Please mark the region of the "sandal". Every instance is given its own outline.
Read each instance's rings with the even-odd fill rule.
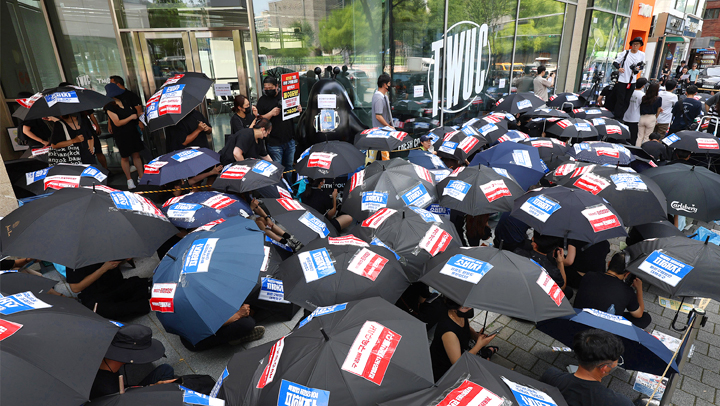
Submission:
[[[495,346],[488,346],[484,347],[480,350],[479,355],[483,358],[490,360],[492,356],[493,355],[498,352],[499,352],[499,347]]]

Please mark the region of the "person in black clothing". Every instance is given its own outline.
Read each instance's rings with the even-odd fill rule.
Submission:
[[[691,85],[686,89],[687,97],[680,102],[675,103],[672,111],[673,115],[673,120],[668,133],[670,134],[687,129],[703,111],[703,107],[702,102],[694,98],[698,90],[697,86]]]
[[[686,61],[681,61],[680,65],[677,66],[675,73],[675,78],[678,79],[679,79],[683,70],[683,69],[687,69],[686,65]]]
[[[251,128],[256,119],[257,113],[257,109],[255,106],[251,106],[249,99],[243,95],[234,96],[234,105],[232,109],[233,113],[230,120],[231,128],[231,134],[234,134],[244,128]]]
[[[104,106],[116,145],[119,150],[121,158],[121,166],[126,178],[128,189],[134,189],[135,185],[131,176],[130,165],[130,156],[132,158],[138,174],[138,181],[143,175],[143,163],[139,153],[144,149],[144,145],[137,127],[138,120],[138,116],[134,107],[125,104],[119,97],[124,92],[117,85],[110,83],[105,86],[106,96],[114,98],[114,101]]]
[[[339,233],[345,228],[352,224],[353,218],[347,214],[338,214],[337,201],[338,190],[334,188],[331,195],[322,187],[325,183],[325,179],[317,179],[312,181],[301,195],[301,201],[316,210],[320,213],[324,214]]]
[[[589,329],[574,335],[573,349],[578,359],[578,370],[573,374],[567,373],[551,367],[541,376],[540,381],[558,388],[569,406],[633,406],[632,401],[625,396],[606,387],[601,383],[602,379],[623,363],[622,356],[624,349],[622,341],[616,336],[608,332],[597,329]]]
[[[617,315],[621,315],[640,328],[646,328],[651,322],[651,316],[644,309],[642,282],[639,278],[633,278],[625,268],[626,252],[621,252],[614,255],[611,260],[606,273],[589,273],[584,276],[579,288],[574,304],[575,308],[590,308]],[[629,285],[627,281],[633,281]]]
[[[461,356],[463,352],[467,351],[471,353],[488,359],[498,351],[498,347],[487,346],[496,335],[489,336],[483,335],[484,329],[477,333],[470,325],[470,321],[474,316],[474,308],[462,306],[448,298],[444,297],[444,301],[448,310],[438,321],[430,349],[434,379],[439,380]],[[471,340],[476,342],[471,348]]]
[[[262,159],[272,161],[267,152],[265,144],[265,140],[272,131],[272,126],[268,120],[264,118],[259,118],[255,123],[254,128],[242,128],[236,133],[229,137],[226,145],[220,152],[222,165],[226,165],[236,161],[240,161],[251,158]]]
[[[591,245],[586,242],[572,239],[568,241],[568,255],[565,259],[565,273],[568,285],[576,290],[579,286],[582,278],[588,273],[604,273],[606,269],[606,258],[610,250],[610,243],[607,241],[602,241]],[[572,261],[567,261],[572,257]]]
[[[439,295],[436,293],[431,293],[430,288],[425,284],[421,282],[413,282],[402,294],[395,304],[396,306],[410,314],[426,324],[426,328],[428,331],[438,323],[447,310],[442,300],[433,300]]]
[[[67,268],[66,279],[73,293],[77,293],[81,303],[90,309],[95,309],[97,314],[109,319],[122,319],[147,314],[150,310],[149,302],[150,296],[148,289],[152,282],[147,279],[133,277],[125,279],[118,267],[121,261],[109,261],[102,264],[95,264],[75,269]]]
[[[87,125],[87,121],[75,115],[66,115],[61,117],[55,122],[50,139],[50,143],[52,148],[48,155],[48,164],[62,163],[75,164],[95,164],[95,159],[91,151],[94,146],[92,129]]]
[[[653,157],[656,162],[662,162],[668,160],[669,156],[668,152],[667,147],[662,141],[663,135],[654,132],[649,135],[649,140],[641,145],[641,148],[646,152]]]
[[[209,148],[209,144],[206,135],[212,133],[212,128],[206,118],[198,111],[194,109],[177,124],[166,128],[167,141],[167,151],[169,152],[185,148],[194,146],[198,147]]]
[[[115,75],[109,77],[110,82],[118,86],[123,91],[117,98],[121,100],[124,105],[131,107],[135,109],[138,116],[142,115],[143,109],[143,105],[141,100],[138,95],[126,88],[124,80],[122,77]],[[143,128],[142,122],[138,122],[139,128]]]
[[[219,346],[224,344],[237,345],[242,343],[259,339],[264,336],[265,330],[265,326],[257,326],[254,318],[250,316],[250,306],[244,303],[239,310],[232,316],[212,335],[205,338],[194,345],[184,337],[180,336],[181,343],[189,350],[194,352],[201,351]]]
[[[567,280],[565,271],[563,242],[561,238],[543,235],[534,230],[532,241],[532,251],[528,251],[521,247],[517,248],[514,252],[519,255],[532,259],[545,269],[555,282],[563,291],[568,300],[572,298],[573,294],[572,290],[567,288]]]
[[[510,212],[504,212],[500,217],[499,221],[496,227],[495,227],[493,243],[495,247],[510,251],[513,251],[519,247],[522,247],[527,239],[527,231],[530,227],[522,221],[510,216]]]
[[[31,148],[35,148],[48,146],[51,133],[50,128],[43,122],[46,118],[41,119],[24,120],[19,120],[19,131],[23,133],[27,139],[27,145]],[[26,92],[21,92],[17,94],[17,99],[24,99],[32,97],[34,93]]]

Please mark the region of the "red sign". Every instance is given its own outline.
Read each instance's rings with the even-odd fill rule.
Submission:
[[[313,167],[317,167],[325,169],[329,169],[332,163],[333,158],[337,155],[334,153],[318,152],[310,153],[307,164],[307,168]]]
[[[558,120],[557,125],[564,129],[573,124],[568,120],[564,119],[564,120],[559,121]]]
[[[381,385],[390,362],[401,339],[401,335],[374,321],[366,321],[360,330],[348,352],[348,353],[342,366],[342,370],[352,373],[378,385]]]
[[[579,167],[573,171],[572,175],[569,177],[573,178],[579,176],[580,176],[591,170],[596,166],[594,165],[589,165],[587,166]]]
[[[352,259],[349,263],[347,267],[349,271],[361,276],[365,277],[373,281],[375,281],[386,264],[387,264],[388,260],[382,256],[371,251],[366,248],[362,248]]]
[[[557,306],[560,306],[564,297],[565,297],[564,293],[546,271],[543,269],[536,283],[542,288],[544,292],[548,294],[552,300],[556,303]]]
[[[285,337],[281,337],[272,347],[268,356],[267,364],[257,384],[256,388],[260,389],[264,388],[267,384],[272,382],[277,371],[277,367],[284,348],[284,341]]]
[[[466,137],[461,143],[460,141],[459,148],[460,148],[467,154],[469,154],[472,149],[480,142],[477,138],[470,136]]]
[[[80,181],[80,176],[70,176],[56,175],[54,176],[49,176],[44,179],[44,185],[45,189],[78,188]]]
[[[503,180],[495,180],[482,185],[480,187],[488,201],[488,202],[492,202],[502,197],[509,196],[513,196]]]
[[[425,168],[418,165],[413,164],[416,172],[422,181],[423,180],[424,180],[430,183],[433,183],[433,177],[431,173]]]
[[[11,322],[6,320],[0,319],[0,342],[14,334],[23,327],[23,325]]]
[[[181,200],[184,196],[177,196],[168,200],[164,203],[162,207],[166,207],[175,203]]]
[[[596,195],[610,185],[610,182],[603,178],[592,173],[586,173],[576,180],[573,185],[581,189],[589,192]]]
[[[453,238],[451,235],[436,225],[432,225],[418,245],[419,247],[425,250],[433,257],[439,253],[444,251],[449,245]]]
[[[279,198],[281,199],[277,199],[277,202],[287,210],[289,211],[300,210],[305,210],[305,208],[297,201],[292,199],[284,198]]]
[[[603,204],[599,204],[587,208],[581,212],[583,215],[589,222],[592,227],[594,232],[598,232],[622,226],[618,218]]]
[[[294,72],[281,75],[282,115],[282,120],[287,120],[295,117],[300,114],[299,105],[300,107],[300,95],[299,72]]]
[[[155,162],[149,163],[145,165],[144,166],[144,173],[147,174],[159,174],[161,168],[167,164],[169,162],[161,161],[157,161]]]
[[[351,192],[358,186],[359,186],[363,185],[364,181],[364,170],[360,170],[362,171],[357,172],[353,175],[351,179],[350,192]]]
[[[156,283],[153,285],[150,303],[151,310],[164,313],[174,313],[174,297],[177,287],[177,283]]]
[[[369,245],[368,243],[352,235],[348,235],[340,237],[328,237],[328,243],[332,245],[351,245],[361,247],[368,247]]]
[[[382,208],[374,214],[366,219],[361,223],[362,227],[367,227],[376,229],[388,218],[397,212],[396,210],[388,208]]]
[[[564,176],[570,173],[576,168],[576,164],[563,164],[556,168],[555,172],[554,170],[554,175],[557,176]]]
[[[553,144],[551,141],[547,140],[534,140],[530,142],[532,146],[538,148],[542,147],[549,148],[553,148]]]
[[[232,166],[220,174],[220,178],[229,179],[241,179],[249,172],[251,168],[245,165],[239,165],[235,166]]]
[[[720,149],[720,146],[719,146],[717,141],[713,138],[697,138],[696,141],[699,149]]]
[[[203,205],[210,207],[214,209],[222,209],[231,205],[236,202],[236,200],[226,196],[222,195],[216,195],[212,197],[201,203]]]
[[[503,404],[503,399],[492,392],[473,382],[465,380],[462,384],[448,394],[437,406],[494,406],[499,406]]]
[[[597,156],[606,156],[614,158],[619,158],[620,152],[617,150],[613,148],[596,148],[595,151]]]

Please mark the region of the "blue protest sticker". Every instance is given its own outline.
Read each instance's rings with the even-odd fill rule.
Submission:
[[[546,393],[530,387],[518,384],[509,380],[504,377],[501,378],[511,390],[519,406],[557,406],[556,402]]]
[[[387,206],[388,200],[388,192],[368,191],[366,192],[362,192],[361,205],[361,211],[367,211],[374,212],[378,210]]]
[[[109,322],[117,326],[118,327],[123,327],[124,325],[125,324],[116,321],[110,320],[109,321]]]
[[[195,240],[187,251],[185,260],[182,267],[181,274],[195,273],[202,272],[207,272],[209,267],[213,252],[219,238],[203,238]]]
[[[229,373],[226,367],[221,375],[218,379],[210,394],[210,397],[215,398],[216,398],[218,394],[224,380],[228,377]]]
[[[475,136],[479,135],[477,130],[472,126],[467,126],[462,127],[461,130],[463,133],[469,136]]]
[[[180,85],[176,85],[168,86],[162,89],[162,91],[163,97],[167,98],[174,97],[182,97],[182,93],[185,86],[185,84],[178,84]]]
[[[264,160],[260,160],[253,166],[252,171],[261,175],[268,177],[275,173],[278,169],[276,166],[269,162]]]
[[[307,211],[297,219],[303,224],[318,234],[321,238],[325,238],[329,235],[329,231],[325,222],[315,216],[311,212]]]
[[[460,254],[456,254],[448,260],[441,270],[440,273],[448,276],[475,284],[477,284],[488,271],[493,268],[493,265],[483,261]]]
[[[290,303],[284,299],[284,289],[283,282],[280,280],[268,277],[261,277],[261,287],[258,298],[260,300],[276,302],[283,303]]]
[[[328,406],[330,393],[331,392],[319,389],[311,388],[282,379],[280,390],[279,390],[277,406]]]
[[[48,172],[50,168],[46,168],[44,169],[28,173],[26,173],[26,184],[29,185],[37,181],[44,179],[47,175]]]
[[[443,190],[442,196],[447,195],[459,201],[463,201],[469,191],[470,191],[471,185],[463,181],[459,180],[451,180],[446,186]]]
[[[438,149],[438,151],[453,155],[458,145],[458,143],[450,141],[444,141]]]
[[[335,267],[328,251],[325,247],[320,249],[299,253],[298,257],[307,283],[317,280],[336,273]]]
[[[274,240],[267,236],[265,236],[265,241],[269,242],[283,249],[284,250],[289,252],[293,252],[292,248],[287,245]]]
[[[169,206],[167,212],[167,216],[170,218],[187,221],[191,221],[194,217],[195,212],[203,207],[201,204],[188,203],[184,203],[176,203]]]
[[[680,137],[676,134],[672,134],[662,139],[662,142],[668,146],[680,140]]]
[[[304,319],[299,323],[298,328],[302,327],[314,318],[341,311],[345,310],[347,306],[347,303],[341,303],[343,304],[338,304],[330,306],[316,308],[309,316]]]
[[[51,107],[57,103],[80,103],[77,95],[76,91],[68,91],[66,92],[56,92],[49,95],[45,96],[45,100],[48,106]]]
[[[104,181],[108,177],[98,169],[92,166],[88,166],[88,167],[84,169],[80,176],[83,177],[90,177],[94,178],[100,182]]]
[[[427,223],[441,222],[442,221],[438,215],[431,212],[427,210],[412,206],[408,207],[420,216]]]
[[[430,127],[430,123],[426,122],[417,122],[414,124],[414,128],[417,129],[429,129]]]
[[[189,150],[184,150],[177,153],[173,155],[172,156],[171,158],[179,162],[181,162],[194,158],[203,154],[203,152],[197,150],[191,149]]]
[[[528,214],[544,223],[553,213],[561,208],[559,202],[547,196],[540,194],[541,195],[533,196],[521,205],[520,209]]]
[[[575,122],[574,125],[577,131],[591,131],[592,128],[589,123],[585,122],[581,122],[579,123]]]
[[[486,136],[487,135],[491,132],[499,130],[499,126],[498,128],[497,125],[491,123],[485,125],[479,129],[479,131],[482,135]]]
[[[442,218],[449,220],[450,218],[450,214],[451,210],[448,208],[441,206],[438,204],[431,204],[425,209],[433,213],[438,215]]]
[[[52,306],[36,298],[30,291],[0,298],[0,314],[5,315],[13,314],[19,312],[37,309],[48,308],[52,307]]]
[[[213,406],[225,406],[225,400],[215,398],[198,392],[196,392],[181,385],[178,385],[180,389],[184,391],[183,399],[183,403],[188,404],[196,405]]]
[[[516,102],[517,108],[521,110],[522,109],[532,108],[532,102],[529,100],[526,99]]]
[[[370,243],[372,245],[383,247],[393,253],[397,260],[400,260],[401,258],[394,250],[385,244],[380,240],[376,237],[373,237],[373,238]]]
[[[405,192],[401,196],[402,200],[404,201],[407,206],[414,206],[423,208],[430,204],[433,200],[432,196],[428,192],[424,185],[422,183],[418,183],[418,184]]]
[[[674,287],[695,267],[684,263],[664,253],[660,250],[654,250],[638,267],[638,268]]]

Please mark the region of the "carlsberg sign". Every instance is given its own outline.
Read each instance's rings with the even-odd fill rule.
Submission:
[[[473,100],[473,96],[478,95],[484,88],[487,73],[490,63],[490,50],[488,44],[488,24],[479,25],[469,21],[464,21],[455,24],[447,29],[447,59],[445,79],[445,112],[456,113],[470,106]],[[432,116],[436,116],[438,112],[438,105],[440,90],[441,62],[443,51],[443,39],[431,43],[434,56],[434,68],[428,74],[432,73]],[[450,34],[455,29],[455,34]]]

